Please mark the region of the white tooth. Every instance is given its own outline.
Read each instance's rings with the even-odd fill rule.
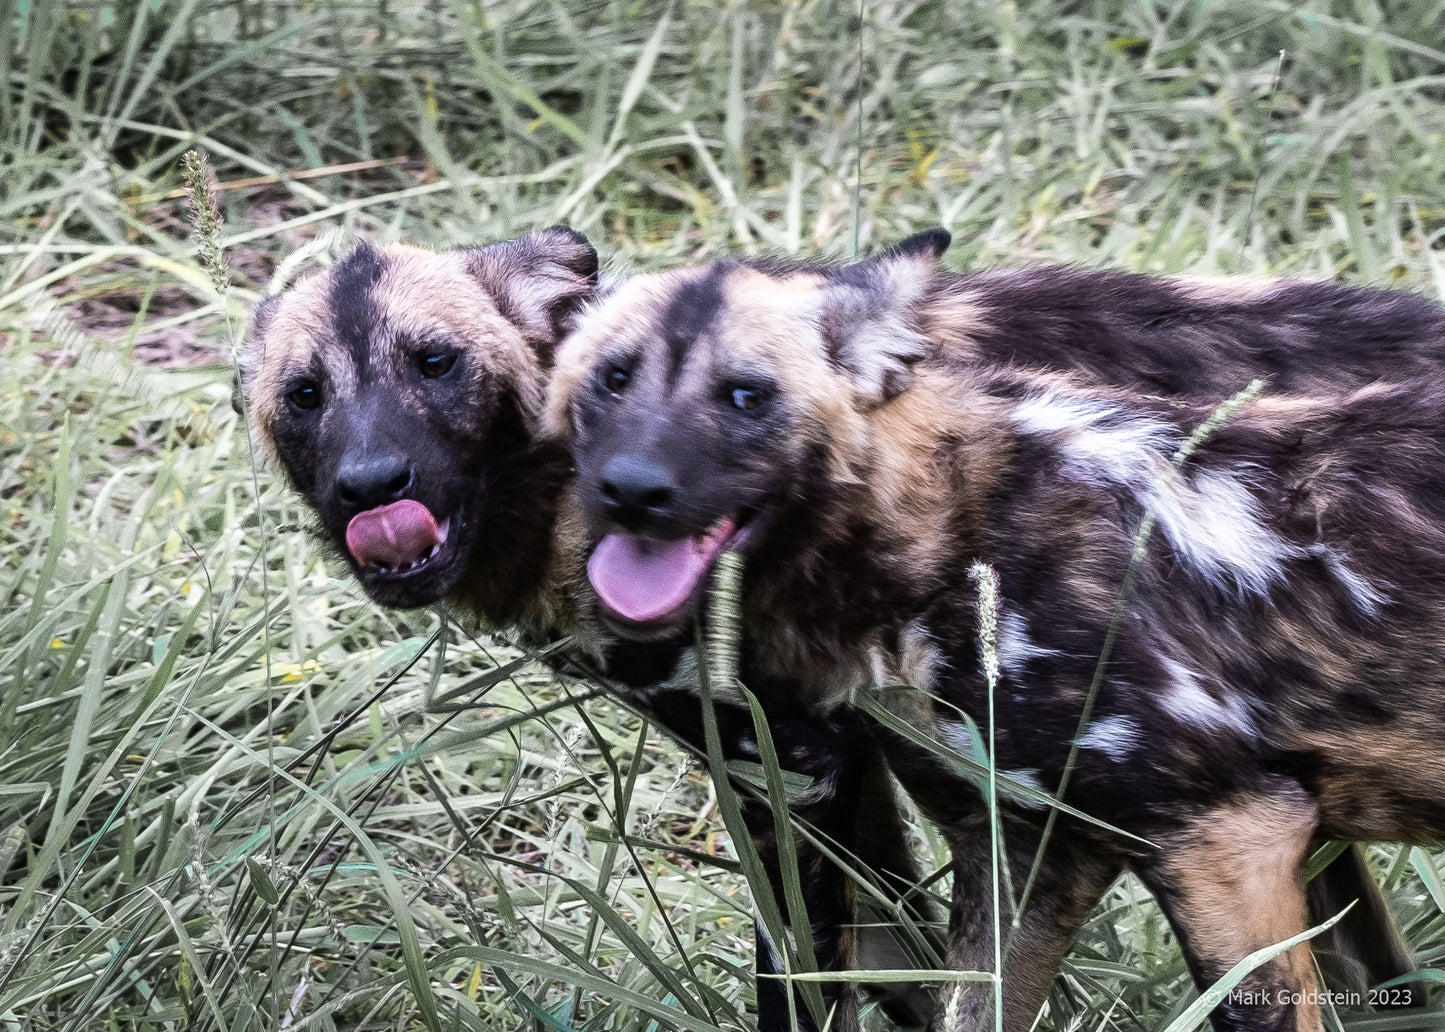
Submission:
[[[448,536],[450,519],[446,518],[438,527],[438,539],[439,543],[445,543]]]

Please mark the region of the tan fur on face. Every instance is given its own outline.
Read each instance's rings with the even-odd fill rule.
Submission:
[[[378,329],[369,358],[374,363],[394,363],[406,360],[399,352],[404,342],[414,345],[443,330],[475,352],[493,379],[515,384],[522,397],[524,416],[535,425],[542,406],[543,386],[535,355],[515,326],[501,315],[492,297],[467,267],[467,252],[436,252],[398,243],[378,249],[385,269],[370,293],[378,314]],[[355,392],[357,372],[348,350],[337,341],[329,297],[333,277],[329,271],[313,275],[284,294],[258,336],[248,343],[243,359],[250,415],[259,427],[269,428],[295,371],[308,369],[318,353],[328,376],[328,391],[343,398]],[[269,449],[270,432],[259,435]]]
[[[648,326],[638,324],[637,312],[654,312],[665,305],[671,286],[680,280],[680,273],[635,276],[617,286],[602,305],[595,303],[584,309],[579,328],[561,344],[558,350],[543,412],[543,431],[569,441],[573,431],[569,409],[572,400],[593,373],[599,357],[612,345],[645,343]]]
[[[314,354],[335,340],[327,294],[330,276],[322,272],[296,285],[284,295],[260,334],[248,341],[242,357],[242,374],[245,381],[249,416],[258,427],[269,428],[283,399],[290,370],[309,368]],[[338,353],[330,373],[342,390],[355,390],[355,371],[348,355],[339,354],[345,349],[333,348]],[[259,435],[269,453],[274,451],[270,432]]]
[[[861,475],[857,465],[867,447],[868,434],[862,415],[873,403],[868,396],[896,358],[891,352],[901,342],[902,330],[881,324],[879,330],[890,334],[887,344],[847,358],[859,367],[846,371],[831,361],[821,332],[825,309],[838,304],[839,287],[827,285],[822,276],[804,271],[777,277],[744,266],[730,269],[723,285],[724,311],[716,321],[709,339],[692,347],[682,379],[672,390],[681,395],[711,388],[728,368],[768,369],[816,429],[832,438],[833,473],[844,483],[858,480]],[[704,267],[634,277],[584,316],[577,331],[560,347],[546,407],[545,429],[569,439],[571,432],[568,406],[605,355],[626,355],[629,351],[660,352],[665,329],[659,321],[669,302],[686,284],[707,274]],[[876,321],[860,314],[859,322]]]
[[[499,313],[496,303],[467,267],[467,253],[459,251],[436,253],[420,248],[395,245],[382,251],[390,261],[375,291],[382,320],[390,328],[392,339],[421,339],[436,327],[444,327],[458,338],[484,350],[481,360],[492,379],[515,384],[522,395],[523,413],[535,430],[543,402],[543,385],[538,374],[536,357],[515,326]]]
[[[832,474],[843,484],[859,477],[858,465],[867,446],[868,430],[860,415],[857,400],[846,379],[828,362],[818,323],[822,299],[817,276],[799,275],[780,280],[744,267],[728,279],[725,287],[726,313],[720,321],[716,343],[706,363],[689,363],[689,371],[708,384],[716,382],[719,367],[750,364],[770,370],[776,381],[785,385],[791,404],[821,436],[824,429],[831,442]]]
[[[819,328],[821,278],[807,273],[778,279],[744,267],[732,271],[723,286],[725,310],[709,339],[693,347],[680,380],[668,389],[680,396],[708,394],[729,368],[764,368],[787,387],[789,397],[814,427],[826,427],[834,443],[832,472],[844,483],[860,477],[857,465],[866,446],[867,432],[848,384],[827,359]],[[568,440],[572,431],[568,410],[572,399],[596,370],[602,357],[641,351],[660,362],[664,329],[657,320],[681,285],[706,273],[704,269],[688,269],[636,277],[623,284],[604,304],[584,318],[579,329],[560,348],[546,403],[545,429]]]

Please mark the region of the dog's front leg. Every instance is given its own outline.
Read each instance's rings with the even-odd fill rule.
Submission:
[[[826,854],[833,852],[843,863],[880,878],[887,897],[901,894],[900,882],[913,872],[906,837],[878,747],[859,720],[847,710],[827,715],[785,703],[796,695],[775,690],[763,696],[770,734],[781,769],[811,778],[809,786],[787,801],[792,826],[788,829],[808,926],[788,928],[796,944],[806,937],[820,972],[840,972],[855,969],[865,940],[880,934],[887,940],[889,929],[859,929],[858,888],[843,867]],[[760,1032],[813,1032],[817,1027],[802,996],[775,975],[783,974],[783,944],[771,942],[761,921],[758,926],[758,1016]],[[743,815],[779,905],[786,900],[782,852],[778,849],[775,807],[758,798],[744,798]],[[857,1032],[860,1022],[860,985],[844,980],[821,983],[829,1032]],[[906,1023],[907,994],[891,1001]]]
[[[1028,1032],[1045,1001],[1066,950],[1091,909],[1122,869],[1122,863],[1101,854],[1069,831],[1055,831],[1025,900],[1009,899],[1007,888],[1000,887],[999,920],[1004,945],[1002,987],[1005,1032]],[[994,967],[994,885],[989,827],[982,813],[962,835],[949,828],[954,857],[954,887],[950,926],[948,963],[952,970],[992,971]],[[961,982],[944,988],[934,1024],[935,1032],[970,1032],[991,1028],[994,988],[986,982]],[[1004,840],[1015,893],[1023,891],[1038,847],[1038,829],[1032,822],[1007,821]]]

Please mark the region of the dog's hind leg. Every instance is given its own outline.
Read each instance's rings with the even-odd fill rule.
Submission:
[[[1312,799],[1295,782],[1278,782],[1265,791],[1241,794],[1185,820],[1179,830],[1149,836],[1159,847],[1159,854],[1138,868],[1175,929],[1193,976],[1203,992],[1247,955],[1305,931],[1308,919],[1303,867],[1316,827],[1316,808]],[[1210,1018],[1216,1032],[1321,1032],[1319,989],[1308,944],[1304,942],[1258,968],[1217,1001]]]
[[[1353,843],[1308,883],[1308,896],[1312,923],[1320,923],[1354,904],[1339,923],[1312,941],[1312,947],[1327,977],[1349,990],[1362,995],[1369,988],[1418,969],[1394,921],[1383,894],[1368,865],[1362,845]],[[1410,994],[1416,1005],[1423,1005],[1426,998],[1422,990]]]

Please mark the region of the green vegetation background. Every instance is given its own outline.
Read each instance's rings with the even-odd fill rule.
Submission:
[[[672,744],[579,684],[558,684],[504,643],[461,635],[441,649],[437,614],[379,612],[310,534],[304,508],[254,455],[229,405],[231,351],[254,299],[360,236],[447,245],[493,240],[564,220],[589,235],[615,269],[654,267],[741,250],[848,255],[940,223],[954,232],[953,266],[1049,260],[1153,272],[1302,274],[1441,294],[1445,276],[1445,10],[1440,0],[920,2],[852,2],[492,0],[12,0],[0,15],[0,840],[0,1029],[704,1029],[749,1027],[751,904],[717,819],[713,789]],[[1125,881],[1097,909],[1069,960],[1045,1024],[1052,1028],[1161,1029],[1192,995],[1173,942],[1145,893]],[[1385,845],[1372,852],[1407,935],[1428,964],[1445,960],[1445,901],[1435,852]],[[233,289],[220,298],[197,265],[179,193],[179,156],[195,145],[219,171]],[[1416,1027],[1414,1017],[1343,1015],[1356,1030]],[[920,847],[941,863],[940,847],[920,828]]]

